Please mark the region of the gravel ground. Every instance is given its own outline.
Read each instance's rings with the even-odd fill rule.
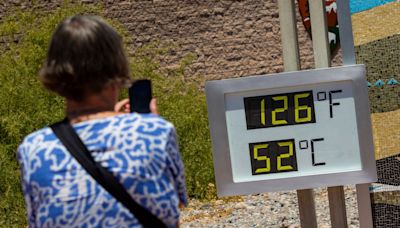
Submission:
[[[281,228],[286,227],[291,228],[300,227],[297,205],[297,199],[295,190],[288,192],[267,193],[254,195],[223,198],[207,202],[203,202],[196,200],[191,200],[188,207],[182,211],[181,220],[181,227],[256,227]],[[331,227],[330,222],[328,198],[326,189],[315,189],[315,200],[317,219],[320,228]],[[345,186],[345,192],[347,215],[349,228],[359,227],[355,186]]]

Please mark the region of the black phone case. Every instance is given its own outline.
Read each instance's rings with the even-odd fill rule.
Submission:
[[[130,107],[130,111],[132,112],[143,113],[150,113],[150,102],[152,98],[151,80],[138,80],[134,82],[133,82],[130,88],[129,89]]]

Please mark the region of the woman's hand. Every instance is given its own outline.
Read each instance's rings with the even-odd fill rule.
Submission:
[[[124,99],[116,103],[114,107],[114,111],[116,112],[129,113],[130,111],[130,103],[128,98]]]
[[[123,99],[115,104],[114,109],[115,112],[119,112],[128,113],[130,112],[130,104],[129,99]],[[151,113],[159,115],[158,114],[158,110],[157,103],[155,98],[153,98],[149,104],[150,110]]]
[[[159,114],[158,111],[157,100],[154,98],[153,97],[150,103],[150,109],[151,113],[159,115],[157,114]]]

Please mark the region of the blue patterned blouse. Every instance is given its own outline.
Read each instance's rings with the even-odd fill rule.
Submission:
[[[135,200],[160,218],[170,227],[175,227],[179,220],[179,203],[187,204],[187,199],[183,166],[177,146],[175,131],[173,125],[156,115],[150,114],[141,115],[137,114],[123,114],[115,116],[82,122],[72,125],[91,153],[94,159],[116,176]],[[70,154],[54,134],[50,128],[46,127],[27,136],[19,147],[17,155],[20,163],[23,189],[28,215],[28,222],[31,227],[140,227],[137,221],[126,208],[101,187],[81,166]]]

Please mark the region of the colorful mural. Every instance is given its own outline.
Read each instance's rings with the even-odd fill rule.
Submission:
[[[396,1],[397,0],[350,0],[350,10],[352,14],[371,9],[378,6],[384,5],[384,4]]]
[[[398,177],[400,176],[400,88],[399,84],[400,76],[400,1],[376,0],[351,0],[352,19],[354,39],[357,63],[362,63],[366,65],[369,90],[370,105],[372,113],[371,118],[372,122],[378,178],[377,183],[372,184],[370,190],[371,194],[373,215],[374,227],[378,228],[395,227],[400,227],[400,182]]]
[[[339,31],[339,29],[337,17],[337,7],[336,0],[326,0],[326,9],[328,29],[328,37],[330,46],[331,54],[331,58],[333,58],[340,46]],[[300,14],[302,18],[303,24],[311,38],[311,24],[308,0],[298,0],[299,10]]]

